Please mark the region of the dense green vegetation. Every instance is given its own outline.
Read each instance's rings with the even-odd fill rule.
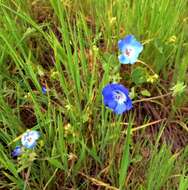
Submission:
[[[182,0],[25,0],[0,0],[0,189],[29,190],[51,190],[59,189],[92,190],[96,189],[127,190],[188,190],[188,145],[188,93],[187,89],[188,75],[188,0]],[[121,115],[116,115],[103,105],[102,88],[110,82],[118,82],[127,87],[133,100],[133,109]],[[119,52],[117,42],[128,34],[133,34],[144,46],[138,62],[133,65],[121,65],[118,60]],[[11,153],[16,146],[20,144],[20,138],[27,129],[40,131],[41,136],[37,143],[37,147],[32,150],[26,150],[17,158],[12,158]],[[42,87],[46,87],[47,93],[43,93]]]

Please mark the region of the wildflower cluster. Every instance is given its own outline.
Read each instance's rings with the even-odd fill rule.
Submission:
[[[130,110],[133,106],[132,105],[132,101],[129,96],[129,92],[127,88],[125,88],[122,84],[112,83],[113,84],[108,84],[103,88],[102,93],[104,101],[105,106],[109,107],[112,110],[117,114],[121,114],[125,112]],[[139,55],[143,49],[143,45],[141,43],[137,41],[133,35],[128,35],[123,39],[119,40],[118,45],[119,49],[121,53],[118,58],[120,63],[123,64],[133,64],[136,62]]]
[[[12,153],[12,157],[16,157],[21,155],[23,151],[24,148],[31,149],[33,149],[37,144],[37,140],[39,139],[40,135],[41,134],[37,131],[33,131],[35,130],[31,131],[26,131],[21,137],[21,142],[22,146],[16,146]]]
[[[106,106],[112,110],[117,114],[122,114],[127,111],[128,111],[133,107],[131,98],[130,98],[129,94],[129,90],[121,84],[115,83],[109,83],[103,88],[102,93],[104,100],[104,102],[105,106]],[[123,39],[118,41],[118,46],[121,53],[118,58],[120,63],[123,64],[133,64],[136,62],[139,55],[143,49],[143,45],[139,42],[137,41],[133,35],[128,35]],[[24,150],[27,149],[32,149],[37,145],[37,141],[40,137],[40,133],[37,131],[33,130],[29,130],[24,133],[21,137],[21,146],[16,146],[12,153],[12,157],[17,157],[23,154]],[[42,92],[44,95],[47,94],[47,90],[46,86],[42,86]]]

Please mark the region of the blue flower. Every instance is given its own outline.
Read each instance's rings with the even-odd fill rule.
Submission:
[[[45,94],[47,93],[47,90],[45,86],[42,86],[42,93]]]
[[[123,39],[118,41],[118,45],[119,49],[120,50],[122,54],[121,55],[120,54],[118,58],[120,62],[120,63],[125,64],[134,64],[136,62],[139,55],[142,51],[143,49],[143,45],[139,42],[137,41],[133,35],[128,35]]]
[[[13,158],[18,156],[22,154],[22,150],[21,146],[16,146],[14,150],[13,150],[11,154]]]
[[[39,132],[37,131],[28,131],[26,132],[22,135],[21,140],[23,146],[29,149],[31,149],[35,147],[37,143],[36,141],[40,136]]]
[[[132,102],[129,96],[129,94],[128,89],[123,86],[124,85],[118,84],[112,83],[114,84],[108,84],[103,88],[102,92],[104,100],[104,104],[111,109],[117,114],[121,114],[126,111],[130,110],[132,107]]]

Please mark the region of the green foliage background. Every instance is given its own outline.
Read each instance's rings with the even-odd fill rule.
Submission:
[[[0,189],[26,189],[30,190],[53,189],[80,189],[84,190],[99,189],[133,189],[146,190],[175,189],[184,190],[188,189],[187,164],[188,150],[186,143],[174,148],[174,144],[181,139],[188,143],[187,92],[187,87],[177,96],[171,96],[171,89],[177,84],[187,85],[188,49],[188,0],[182,0],[83,0],[0,0],[0,143]],[[103,106],[101,91],[105,84],[112,81],[121,82],[136,92],[133,110],[123,116],[116,116]],[[134,34],[145,46],[140,58],[146,65],[138,64],[131,66],[120,66],[117,58],[118,54],[117,41],[128,34]],[[39,130],[42,134],[37,147],[34,151],[27,151],[17,159],[11,158],[11,152],[20,141],[20,135],[28,129]],[[138,124],[139,101],[142,103],[151,101],[157,105],[152,108],[159,114],[160,110],[168,109],[168,114],[156,121],[146,112],[141,114],[142,123]],[[147,79],[141,81],[138,70],[139,66],[144,73],[153,71],[160,77],[153,84],[147,83]],[[47,95],[43,94],[41,90],[42,85],[47,85]],[[146,100],[140,90],[148,90],[144,93],[151,97]],[[170,133],[165,133],[172,125],[176,129]],[[174,139],[170,137],[177,132],[178,137]],[[160,95],[162,99],[154,99]],[[158,125],[151,125],[154,121]]]

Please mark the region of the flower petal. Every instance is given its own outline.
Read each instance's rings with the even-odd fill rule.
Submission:
[[[118,56],[119,62],[123,64],[129,64],[130,62],[130,60],[123,54],[122,54]]]
[[[108,104],[107,104],[110,109],[114,110],[116,108],[117,104],[118,103],[114,100],[110,101],[109,100]]]
[[[129,63],[132,64],[136,63],[138,59],[138,54],[133,57],[130,58],[132,59],[129,59]]]
[[[113,89],[113,90],[117,90],[122,91],[127,97],[129,93],[127,88],[125,88],[122,84],[118,84],[115,83],[111,84]]]
[[[35,147],[37,143],[35,142],[37,141],[33,141],[31,142],[27,142],[22,146],[24,146],[29,149],[31,149]]]
[[[139,42],[135,40],[131,45],[135,48],[135,52],[138,54],[142,52],[143,48],[143,45]]]
[[[126,37],[118,41],[118,46],[120,51],[124,52],[126,48],[126,46],[132,43],[132,41],[136,40],[134,36],[132,35],[127,35]]]
[[[36,140],[40,137],[40,133],[37,131],[30,131],[30,137],[31,135],[33,139]]]
[[[123,104],[118,104],[114,110],[115,113],[120,114],[122,114],[125,110],[126,112],[126,104],[122,103]]]
[[[104,99],[104,104],[109,107],[109,108],[114,109],[117,104],[115,101],[112,93],[113,89],[111,84],[108,84],[108,85],[104,87],[102,92]]]
[[[126,110],[129,111],[131,108],[132,110],[133,105],[132,104],[132,100],[128,97],[127,96],[127,101],[125,102],[126,106]]]
[[[103,89],[102,92],[103,96],[108,96],[106,95],[112,94],[112,89],[111,84],[107,84]]]
[[[14,150],[13,150],[11,154],[13,158],[18,156],[22,154],[22,150],[20,146],[16,146]]]
[[[47,93],[47,88],[44,86],[42,86],[42,93],[45,94]]]

